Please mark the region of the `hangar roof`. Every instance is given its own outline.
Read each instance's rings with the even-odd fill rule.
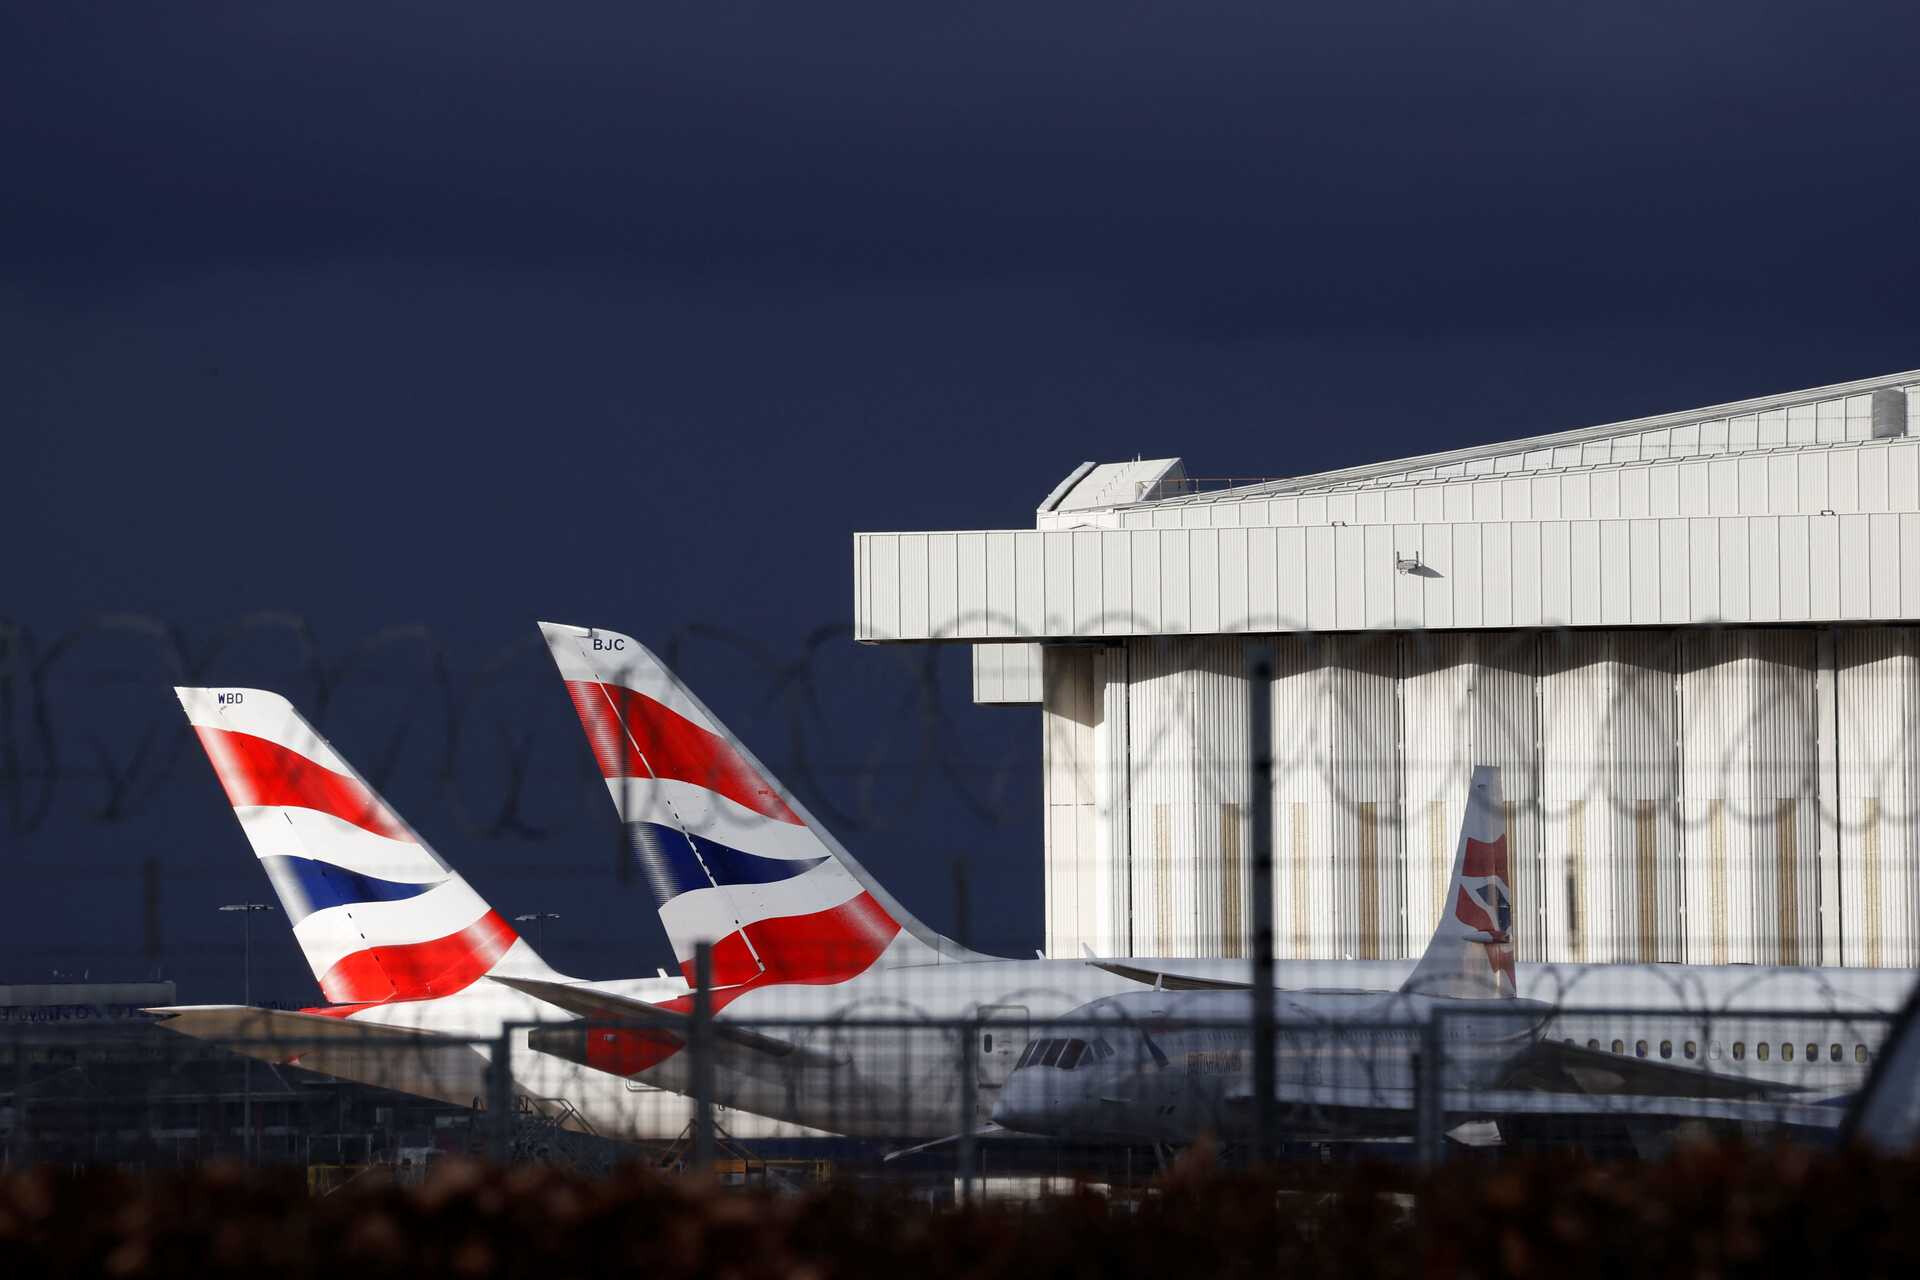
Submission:
[[[1164,498],[1158,501],[1187,504],[1245,500],[1310,490],[1382,485],[1572,467],[1745,453],[1787,447],[1855,442],[1906,435],[1910,424],[1920,425],[1920,369],[1894,374],[1623,421],[1361,465],[1203,493]]]
[[[855,534],[855,633],[859,640],[1080,640],[1114,636],[1437,628],[1679,625],[1920,619],[1920,370],[1571,431],[1197,493],[1175,459],[1078,467],[1038,511],[1035,529]],[[1025,697],[1027,681],[990,666],[986,674]]]

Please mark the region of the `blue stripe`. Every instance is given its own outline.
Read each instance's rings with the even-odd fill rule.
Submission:
[[[795,877],[828,860],[824,856],[810,859],[780,859],[751,854],[668,826],[654,823],[632,823],[630,827],[634,853],[660,906],[691,890],[720,886],[772,883]]]
[[[335,906],[381,901],[399,901],[423,894],[435,884],[390,881],[320,861],[288,855],[268,855],[261,860],[293,924],[316,911]]]

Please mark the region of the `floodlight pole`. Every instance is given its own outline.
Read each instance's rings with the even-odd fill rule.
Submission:
[[[536,927],[536,947],[544,953],[545,948],[544,935],[545,922],[549,920],[557,920],[562,917],[557,913],[543,911],[526,913],[517,915],[513,918],[516,923],[534,923]]]
[[[1272,693],[1276,659],[1272,645],[1263,644],[1253,647],[1249,661],[1249,727],[1251,764],[1250,829],[1250,878],[1252,965],[1251,975],[1255,1141],[1254,1160],[1265,1163],[1274,1159],[1277,1116],[1273,933],[1273,801],[1274,771]]]

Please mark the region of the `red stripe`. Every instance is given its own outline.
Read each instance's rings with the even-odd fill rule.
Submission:
[[[351,954],[336,962],[319,981],[328,1000],[342,1004],[439,997],[462,990],[487,973],[518,937],[499,913],[490,910],[470,927],[445,937],[417,943],[372,948]]]
[[[604,778],[648,777],[685,782],[712,790],[768,818],[799,825],[801,820],[778,794],[724,738],[692,722],[656,700],[622,686],[586,681],[567,681],[569,691]]]
[[[837,908],[804,916],[778,917],[745,926],[768,969],[760,970],[738,931],[715,943],[713,1008],[716,1013],[753,989],[780,984],[828,985],[849,979],[872,967],[901,926],[865,891]],[[684,1046],[679,1037],[665,1031],[602,1027],[588,1028],[587,1064],[625,1076],[635,1075],[670,1058]],[[684,1015],[693,1012],[692,994],[663,1002],[661,1007]],[[681,965],[688,982],[694,982],[693,962]]]
[[[860,974],[876,961],[901,927],[870,894],[865,892],[830,910],[795,916],[769,918],[748,925],[713,944],[713,982],[716,987],[786,983],[820,985],[836,983]],[[680,966],[688,982],[694,981],[691,959]],[[766,967],[763,973],[747,946],[748,939]]]
[[[669,1058],[684,1046],[680,1037],[666,1031],[591,1027],[587,1031],[586,1065],[622,1076],[631,1076],[655,1066]]]
[[[1467,837],[1463,874],[1470,877],[1496,877],[1504,881],[1508,878],[1508,859],[1506,837],[1505,832],[1494,841],[1487,843]]]
[[[194,727],[232,804],[237,807],[272,805],[316,810],[390,839],[410,841],[414,838],[380,798],[355,779],[333,771],[280,744],[247,733],[203,726]]]

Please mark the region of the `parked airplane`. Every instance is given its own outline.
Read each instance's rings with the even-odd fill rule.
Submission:
[[[715,1080],[716,1096],[735,1107],[839,1132],[918,1136],[954,1133],[969,1071],[979,1120],[992,1113],[1030,1024],[1104,997],[1166,1002],[1169,991],[1212,992],[1222,1005],[1245,1001],[1245,962],[1154,959],[1002,960],[971,953],[912,918],[649,650],[619,632],[541,624],[653,894],[678,961],[689,975],[698,942],[713,944],[714,1002],[723,1031]],[[577,1025],[537,1029],[529,1042],[545,1052],[678,1091],[692,1086],[686,1046],[690,997],[654,1004],[540,976],[503,975],[496,979],[583,1016]],[[1438,937],[1427,958],[1411,968],[1406,962],[1290,961],[1281,965],[1281,986],[1352,993],[1340,999],[1378,1005],[1384,992],[1404,1016],[1487,980],[1485,958],[1493,957],[1510,992],[1515,976],[1510,947]],[[1790,971],[1730,967],[1638,976],[1638,983],[1665,993],[1669,1008],[1716,1010],[1756,983],[1778,982],[1811,1013],[1840,1006],[1870,1009],[1897,1002],[1913,979],[1908,974],[1837,974],[1807,986]],[[1563,1006],[1620,998],[1619,966],[1540,966],[1524,980]],[[1677,1065],[1661,1076],[1674,1087],[1701,1075],[1697,1089],[1716,1089],[1710,1071],[1686,1072]],[[1486,876],[1455,886],[1470,896],[1495,892]],[[960,1043],[951,1026],[967,1019],[980,1024],[970,1043]],[[1589,1069],[1589,1088],[1607,1087],[1607,1079]]]
[[[284,697],[257,689],[180,688],[175,691],[271,884],[328,1004],[298,1012],[225,1005],[157,1009],[171,1031],[220,1042],[249,1055],[446,1102],[477,1105],[488,1096],[487,1069],[493,1043],[508,1027],[517,1045],[513,1066],[518,1104],[551,1114],[572,1126],[609,1136],[675,1138],[692,1115],[687,1099],[646,1089],[562,1059],[526,1051],[524,1024],[562,1015],[533,996],[493,980],[505,976],[567,982],[373,790]],[[668,999],[687,990],[680,977],[660,977],[600,984],[597,988],[639,1001]],[[805,1131],[751,1117],[727,1116],[728,1128],[742,1136],[791,1135]]]
[[[1449,1129],[1469,1121],[1495,1121],[1506,1129],[1656,1126],[1679,1121],[1746,1122],[1831,1129],[1845,1113],[1824,1101],[1859,1084],[1866,1071],[1829,1036],[1866,1036],[1877,1044],[1885,1030],[1845,1015],[1782,1021],[1743,1013],[1720,1014],[1718,1034],[1743,1052],[1724,1056],[1699,1017],[1673,1009],[1635,1013],[1663,1031],[1657,1059],[1642,1038],[1630,1056],[1623,1042],[1581,1044],[1568,1032],[1610,1015],[1597,1011],[1563,1013],[1559,1004],[1516,996],[1506,821],[1498,769],[1475,769],[1442,916],[1428,947],[1401,991],[1388,994],[1320,991],[1276,992],[1273,1087],[1279,1132],[1294,1138],[1411,1133],[1424,1087]],[[1250,1136],[1255,1119],[1253,992],[1146,992],[1104,998],[1072,1012],[1022,1051],[992,1116],[1005,1129],[1075,1141],[1189,1142],[1206,1132],[1231,1139]],[[1766,1070],[1770,1053],[1744,1054],[1747,1039],[1762,1047],[1784,1035],[1807,1046],[1798,1071]],[[1795,1058],[1792,1044],[1783,1042],[1784,1067]]]
[[[716,1084],[737,1135],[756,1133],[754,1113],[842,1132],[928,1137],[953,1132],[970,1085],[977,1120],[989,1114],[1032,1025],[1104,996],[1151,990],[1234,989],[1245,985],[1245,962],[1228,960],[1004,960],[978,955],[925,928],[880,886],[648,651],[618,633],[544,627],[684,971],[699,940],[714,942]],[[513,1055],[521,1103],[610,1135],[669,1136],[687,1106],[645,1087],[687,1092],[691,996],[684,976],[587,983],[553,972],[278,695],[250,689],[182,689],[178,692],[331,1005],[295,1012],[207,1006],[167,1010],[171,1029],[220,1041],[251,1036],[253,1054],[452,1102],[484,1097],[488,1042],[510,1027],[514,1044],[549,1051]],[[1784,986],[1779,1003],[1813,1011],[1896,1006],[1912,981],[1906,972],[1545,965],[1520,971],[1522,986],[1574,1004],[1637,984],[1689,1008],[1718,1008],[1741,993]],[[1281,986],[1387,992],[1406,981],[1407,961],[1285,961]],[[524,1031],[559,1009],[618,1027],[576,1023]]]

